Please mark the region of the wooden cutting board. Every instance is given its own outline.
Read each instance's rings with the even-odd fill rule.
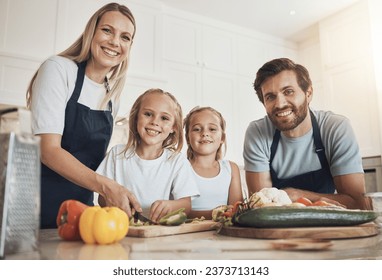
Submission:
[[[172,235],[188,233],[205,231],[216,230],[220,223],[215,222],[210,220],[205,220],[195,223],[187,223],[177,226],[171,226],[153,225],[145,226],[129,227],[127,236],[136,237],[155,237]]]
[[[322,227],[306,227],[284,228],[257,228],[235,227],[236,226],[228,227],[222,227],[218,232],[218,234],[236,237],[266,239],[278,239],[301,238],[328,239],[340,239],[364,237],[377,235],[379,232],[378,227],[373,223],[366,223],[361,225],[355,226]]]

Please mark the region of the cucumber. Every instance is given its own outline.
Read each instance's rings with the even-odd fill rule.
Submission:
[[[241,213],[236,213],[233,218],[233,224],[235,225],[247,227],[270,228],[300,227],[327,226],[349,226],[356,225],[372,221],[378,217],[379,213],[373,211],[361,210],[351,210],[339,208],[325,207],[298,207],[271,206],[267,207],[253,208]]]

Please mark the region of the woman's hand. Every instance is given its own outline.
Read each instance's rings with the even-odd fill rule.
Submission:
[[[113,180],[98,174],[83,164],[72,155],[61,147],[61,135],[55,134],[40,134],[41,142],[41,161],[50,168],[68,180],[91,191],[99,193],[103,197],[99,200],[104,202],[104,206],[115,206],[120,208],[126,212],[130,218],[132,214],[131,207],[141,212],[141,206],[133,193]]]
[[[103,194],[101,194],[99,199],[100,205],[103,204],[106,206],[113,206],[118,207],[125,211],[130,218],[132,215],[132,207],[139,212],[143,211],[142,210],[141,206],[137,199],[135,195],[126,188],[114,181],[106,177],[99,175],[102,179],[103,182],[102,185]]]

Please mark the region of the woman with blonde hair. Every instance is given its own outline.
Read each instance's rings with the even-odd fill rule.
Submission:
[[[131,217],[131,206],[139,210],[140,206],[133,194],[116,182],[94,172],[104,157],[112,134],[114,118],[118,111],[120,95],[124,86],[128,64],[129,55],[136,29],[134,16],[126,6],[115,3],[110,3],[98,9],[89,20],[83,33],[69,48],[57,55],[51,57],[42,64],[32,79],[27,92],[27,104],[32,113],[32,129],[34,134],[41,136],[41,228],[53,228],[57,226],[56,221],[57,212],[62,202],[69,199],[78,200],[88,205],[93,205],[94,192],[98,193],[105,198],[106,204],[120,207]]]

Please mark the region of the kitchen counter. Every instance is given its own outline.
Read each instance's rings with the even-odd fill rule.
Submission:
[[[280,260],[297,259],[316,260],[377,259],[382,260],[382,237],[380,228],[378,235],[369,237],[331,240],[331,247],[321,250],[298,250],[274,249],[271,244],[276,240],[231,237],[218,234],[214,231],[209,231],[151,238],[126,237],[118,243],[107,245],[88,245],[81,242],[72,242],[62,241],[57,234],[57,229],[40,230],[39,247],[37,252],[9,255],[5,259],[18,259],[72,260],[83,259],[87,260],[98,259],[105,260],[109,259],[118,260],[128,259],[133,260],[158,260],[162,259],[181,260],[189,259],[196,260],[222,260],[235,259]]]

